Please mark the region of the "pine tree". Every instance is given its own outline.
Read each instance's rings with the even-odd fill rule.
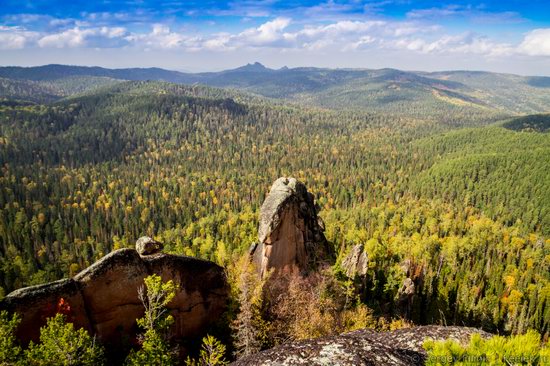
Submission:
[[[173,324],[174,320],[172,316],[168,314],[167,306],[175,296],[177,287],[171,280],[163,284],[161,277],[157,275],[151,275],[144,279],[144,286],[140,287],[139,292],[139,297],[145,308],[145,313],[143,317],[137,320],[138,325],[146,332],[140,336],[141,349],[137,351],[132,351],[127,358],[126,364],[136,366],[168,366],[176,364],[174,353],[169,344],[167,337],[168,328]]]

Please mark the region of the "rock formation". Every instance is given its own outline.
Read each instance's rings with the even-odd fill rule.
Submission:
[[[43,285],[23,288],[10,293],[0,304],[0,309],[20,313],[22,320],[17,330],[17,337],[24,343],[38,340],[39,328],[45,324],[47,318],[55,315],[60,299],[69,304],[70,308],[69,320],[78,328],[82,327],[98,337],[111,352],[131,343],[138,331],[136,320],[144,314],[143,306],[138,297],[138,289],[143,283],[143,278],[151,274],[159,274],[164,281],[173,280],[179,287],[175,299],[167,306],[175,319],[175,323],[171,330],[171,337],[175,340],[200,337],[211,323],[217,320],[225,309],[228,295],[228,285],[222,268],[211,262],[183,256],[170,255],[161,253],[141,256],[133,249],[120,249],[109,254],[71,279],[67,279]]]
[[[354,246],[350,252],[345,258],[342,263],[342,267],[349,278],[353,278],[356,276],[366,276],[368,269],[368,258],[367,254],[364,250],[364,246],[361,244],[359,244]]]
[[[414,282],[411,278],[407,277],[398,291],[398,301],[403,314],[406,318],[410,318],[411,314],[412,306],[416,287]]]
[[[258,235],[259,242],[253,245],[250,253],[262,277],[270,269],[289,271],[296,269],[304,271],[319,262],[328,258],[329,254],[328,246],[323,233],[324,225],[317,214],[313,195],[307,191],[305,185],[294,178],[282,178],[276,179],[261,208]]]
[[[467,342],[472,334],[479,333],[484,337],[490,337],[488,333],[472,328],[462,327],[420,326],[412,328],[396,330],[389,332],[378,332],[368,329],[360,330],[336,336],[301,341],[282,345],[241,359],[233,363],[234,366],[254,366],[258,365],[267,366],[305,365],[312,366],[330,365],[349,366],[374,365],[378,366],[423,365],[426,357],[426,353],[421,346],[426,338],[437,340],[452,339],[462,342]]]
[[[154,254],[160,252],[163,248],[163,244],[147,236],[144,236],[139,238],[136,242],[136,251],[141,255],[147,255]]]

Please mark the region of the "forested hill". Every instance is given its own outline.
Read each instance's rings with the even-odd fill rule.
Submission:
[[[550,78],[540,77],[525,77],[514,75],[490,73],[457,71],[430,73],[403,71],[392,69],[369,70],[365,69],[282,68],[276,70],[257,63],[230,70],[205,73],[186,73],[155,68],[108,69],[97,67],[50,65],[26,68],[22,67],[0,67],[0,77],[43,85],[47,89],[63,80],[64,86],[71,85],[70,78],[80,78],[79,84],[96,83],[101,80],[150,80],[165,81],[182,84],[199,84],[238,89],[267,97],[282,99],[286,101],[335,109],[360,109],[420,117],[431,115],[440,118],[459,112],[478,115],[532,113],[548,112],[550,103]],[[66,92],[55,95],[67,96],[71,88],[66,88]],[[7,95],[0,88],[0,96]],[[94,81],[83,81],[89,78]]]
[[[143,81],[118,81],[113,85],[102,85],[83,94],[45,104],[14,102],[0,104],[0,292],[73,275],[114,249],[132,245],[137,237],[148,234],[166,243],[166,251],[209,259],[225,266],[257,239],[257,211],[271,183],[280,176],[297,176],[314,193],[326,225],[326,235],[341,260],[354,244],[364,243],[369,254],[368,304],[381,313],[391,312],[405,275],[399,267],[406,261],[419,288],[411,318],[420,323],[434,323],[444,318],[449,323],[481,325],[490,330],[519,331],[529,326],[547,333],[550,319],[550,249],[548,217],[549,200],[547,163],[550,159],[550,133],[516,131],[473,115],[457,110],[444,121],[395,114],[367,113],[361,110],[339,111],[285,104],[231,90]],[[453,131],[456,126],[470,128]]]
[[[415,190],[423,196],[437,197],[449,201],[455,201],[461,207],[471,205],[481,208],[485,213],[498,218],[510,226],[519,220],[535,230],[548,234],[550,226],[550,172],[548,166],[550,159],[550,134],[534,132],[528,133],[515,131],[499,126],[492,126],[481,129],[463,129],[418,140],[414,143],[426,154],[434,157],[432,166],[415,177],[413,185]],[[526,121],[541,121],[547,118],[531,116],[527,118],[523,117],[506,122],[504,126],[519,126]]]
[[[85,76],[67,76],[55,79],[38,81],[32,80],[15,78],[11,79],[5,78],[0,78],[0,100],[4,99],[36,102],[39,103],[50,103],[61,99],[65,97],[86,92],[92,92],[104,86],[113,85],[122,81],[105,77]]]
[[[509,121],[503,124],[504,127],[515,131],[534,132],[546,132],[550,130],[550,114],[538,114],[536,115],[530,115],[516,118]]]

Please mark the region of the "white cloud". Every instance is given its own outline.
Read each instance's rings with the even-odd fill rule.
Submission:
[[[62,32],[49,35],[42,37],[38,42],[39,47],[50,47],[57,48],[72,47],[76,47],[83,46],[85,42],[87,36],[93,35],[94,31],[92,30],[82,30],[79,28],[74,28]]]
[[[18,34],[10,33],[0,32],[0,49],[19,49],[24,48],[26,42],[26,38],[23,36]]]
[[[362,37],[356,42],[354,42],[348,45],[343,48],[344,51],[359,50],[364,48],[367,46],[372,44],[376,42],[376,38],[367,35]]]
[[[123,37],[126,33],[126,29],[122,27],[101,27],[99,30],[99,34],[108,38],[112,38]]]
[[[36,46],[44,48],[113,48],[129,46],[135,49],[162,49],[192,51],[227,51],[267,49],[279,49],[301,51],[354,52],[366,50],[397,50],[420,54],[430,54],[475,55],[487,59],[503,56],[550,56],[550,28],[535,29],[525,35],[523,41],[514,45],[498,41],[476,33],[446,34],[445,29],[441,26],[423,21],[411,20],[398,21],[384,20],[339,20],[326,24],[309,24],[293,23],[289,17],[278,17],[259,25],[232,33],[228,32],[208,34],[186,33],[171,28],[163,24],[154,24],[149,32],[132,32],[124,27],[97,26],[91,27],[86,24],[71,25],[60,30],[49,29],[49,31],[33,32],[21,27],[0,26],[0,49],[18,49]],[[103,13],[87,14],[88,18],[98,18],[107,17]],[[445,12],[462,11],[446,7]],[[53,20],[58,25],[63,27],[64,21]],[[337,6],[329,1],[327,6]],[[122,13],[115,16],[125,17]]]
[[[232,35],[228,33],[217,33],[214,37],[203,42],[202,47],[208,50],[213,50],[218,51],[235,49],[229,45],[230,40],[231,42]]]
[[[315,26],[307,25],[294,31],[286,31],[291,23],[291,19],[280,17],[254,28],[250,28],[234,35],[226,33],[218,34],[205,40],[201,45],[212,50],[230,50],[242,48],[256,48],[261,47],[318,50],[333,46],[348,50],[352,44],[362,39],[364,44],[367,36],[373,39],[383,33],[389,32],[386,28],[387,21],[339,21],[331,24]]]
[[[94,24],[96,26],[110,26],[114,24],[121,25],[119,24],[142,23],[150,23],[154,17],[154,13],[149,10],[136,8],[136,10],[128,12],[83,12],[80,14],[83,21],[90,24]]]
[[[433,53],[472,54],[483,55],[493,57],[514,54],[514,48],[508,44],[494,42],[484,37],[470,33],[466,33],[459,35],[444,35],[432,41],[430,41],[420,38],[400,38],[389,42],[385,42],[385,46],[392,48],[403,49],[424,53]]]
[[[349,13],[362,6],[358,3],[354,4],[346,3],[347,4],[339,3],[335,3],[334,0],[329,0],[329,1],[314,6],[308,7],[304,9],[304,14],[308,17],[319,20],[329,20],[338,19],[344,16],[349,16]]]
[[[124,38],[135,46],[151,49],[171,49],[184,48],[195,49],[199,40],[197,37],[190,37],[180,33],[174,32],[167,26],[160,24],[154,24],[151,32],[146,34],[132,34]]]
[[[410,11],[405,15],[409,18],[415,19],[434,18],[438,18],[454,16],[462,14],[466,12],[471,12],[471,8],[463,8],[457,5],[447,5],[449,6],[438,8],[434,7],[425,9],[415,9]]]
[[[354,34],[363,34],[370,31],[375,28],[387,25],[387,22],[383,21],[338,21],[338,22],[324,26],[312,27],[307,27],[298,33],[299,35],[311,37],[327,36],[332,37]]]
[[[111,27],[89,28],[83,29],[76,27],[59,32],[47,35],[40,38],[37,43],[39,47],[48,48],[67,48],[82,47],[115,47],[124,44],[124,37],[127,33],[126,29],[122,27]]]
[[[443,18],[450,18],[457,17],[466,18],[475,23],[486,24],[500,24],[519,23],[527,21],[519,13],[511,11],[495,12],[486,11],[482,5],[474,7],[470,5],[466,6],[456,5],[448,5],[444,7],[436,7],[421,9],[413,9],[405,15],[410,19],[439,20]]]
[[[519,52],[532,56],[550,56],[550,28],[542,28],[533,30],[526,34],[523,41],[518,48]]]
[[[437,25],[422,25],[406,23],[402,23],[394,27],[392,26],[390,31],[395,37],[410,36],[415,34],[430,33],[442,32],[442,27]]]
[[[20,14],[6,15],[3,20],[13,23],[25,24],[39,22],[37,21],[43,20],[48,18],[50,17],[46,15],[24,13]]]
[[[76,22],[72,19],[59,19],[55,18],[55,19],[50,20],[48,24],[53,27],[61,27],[69,25],[74,23]]]
[[[289,18],[284,18],[280,17],[265,23],[256,28],[251,28],[244,31],[237,35],[233,40],[239,44],[249,46],[269,46],[279,41],[284,40],[285,37],[283,33],[284,29],[287,28],[291,21]]]
[[[15,27],[5,26],[0,26],[0,49],[8,50],[9,49],[21,49],[23,48],[37,37],[37,33],[29,31],[24,28],[16,26]]]
[[[294,33],[290,33],[285,35],[288,40],[293,40],[294,47],[299,48],[305,48],[311,50],[317,50],[329,47],[337,47],[343,50],[357,49],[357,43],[363,39],[363,44],[371,43],[384,32],[384,28],[388,23],[384,21],[339,21],[331,24],[319,26],[307,26],[300,30]],[[370,42],[364,42],[367,38]]]
[[[284,31],[292,21],[288,18],[280,17],[270,21],[266,22],[255,28],[249,28],[237,34],[223,33],[216,34],[204,39],[197,39],[198,42],[197,47],[203,47],[210,50],[217,50],[221,51],[232,50],[240,48],[269,47],[291,47],[288,36]]]
[[[255,17],[268,17],[272,12],[272,4],[278,0],[241,0],[241,1],[228,2],[229,7],[226,9],[212,9],[207,12],[210,14],[216,16],[242,16],[254,18]]]

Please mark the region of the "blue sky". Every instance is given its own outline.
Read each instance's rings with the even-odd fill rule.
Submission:
[[[0,65],[34,65],[56,63],[118,67],[147,67],[152,66],[191,71],[219,70],[257,61],[274,68],[285,66],[354,67],[369,68],[393,67],[410,70],[427,70],[470,69],[527,74],[550,75],[550,2],[546,0],[517,1],[511,0],[476,2],[462,1],[361,0],[343,1],[281,1],[271,0],[249,1],[154,1],[150,0],[104,1],[3,0],[0,9]]]

